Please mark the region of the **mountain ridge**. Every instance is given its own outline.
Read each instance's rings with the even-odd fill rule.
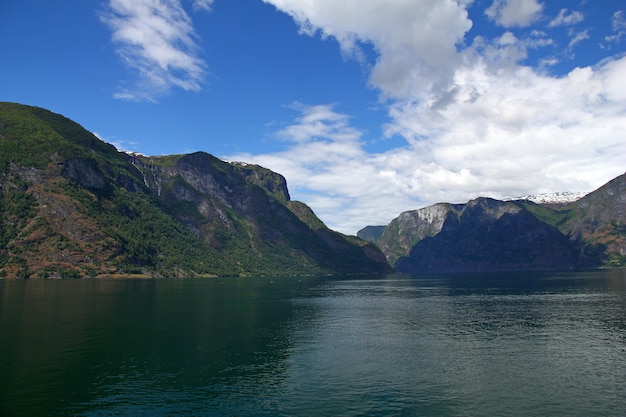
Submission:
[[[624,173],[593,192],[585,194],[563,193],[568,198],[539,204],[527,198],[500,201],[483,197],[461,204],[440,203],[420,209],[403,212],[386,226],[365,227],[357,235],[376,243],[397,271],[409,273],[543,269],[562,269],[626,266],[626,177]]]
[[[119,276],[174,277],[328,274],[370,274],[389,273],[391,269],[379,249],[367,241],[343,235],[327,228],[304,203],[291,201],[284,177],[263,167],[242,163],[229,163],[204,152],[153,157],[120,152],[100,140],[73,121],[44,109],[12,103],[0,103],[0,277],[39,278]]]

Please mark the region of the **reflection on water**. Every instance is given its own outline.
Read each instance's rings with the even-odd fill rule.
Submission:
[[[559,274],[531,273],[413,277],[394,275],[382,279],[262,278],[248,279],[166,280],[0,281],[0,415],[413,415],[624,415],[626,400],[621,391],[626,384],[626,272],[622,270]]]

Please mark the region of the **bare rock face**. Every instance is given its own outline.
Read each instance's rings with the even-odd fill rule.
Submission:
[[[390,224],[380,238],[376,242],[386,256],[389,262],[393,264],[400,258],[408,255],[411,249],[416,243],[425,238],[437,235],[442,229],[445,222],[449,216],[456,217],[463,206],[459,205],[444,203],[439,203],[428,207],[412,211],[403,212],[395,219]]]
[[[100,170],[96,161],[92,159],[80,158],[67,159],[63,164],[62,173],[65,176],[77,182],[87,188],[98,189],[100,190],[105,188],[105,179],[104,175]]]

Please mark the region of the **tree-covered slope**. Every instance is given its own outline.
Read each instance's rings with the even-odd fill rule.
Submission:
[[[361,242],[328,230],[335,240],[327,241],[289,208],[297,202],[291,202],[284,177],[264,168],[252,165],[227,163],[205,153],[159,157],[128,155],[103,142],[71,120],[43,109],[10,103],[0,103],[0,275],[11,277],[68,277],[140,274],[151,276],[200,276],[270,274],[371,273],[387,272],[389,267],[380,253]],[[345,258],[346,250],[352,257]]]

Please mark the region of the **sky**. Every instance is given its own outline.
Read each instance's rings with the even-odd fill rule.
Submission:
[[[3,0],[0,4],[0,100],[43,107],[70,118],[119,149],[153,156],[204,151],[223,159],[263,165],[285,176],[292,199],[306,202],[330,228],[351,235],[367,225],[385,225],[401,213],[440,202],[463,203],[478,196],[501,198],[560,191],[591,191],[626,171],[626,2],[620,0],[66,0]]]

